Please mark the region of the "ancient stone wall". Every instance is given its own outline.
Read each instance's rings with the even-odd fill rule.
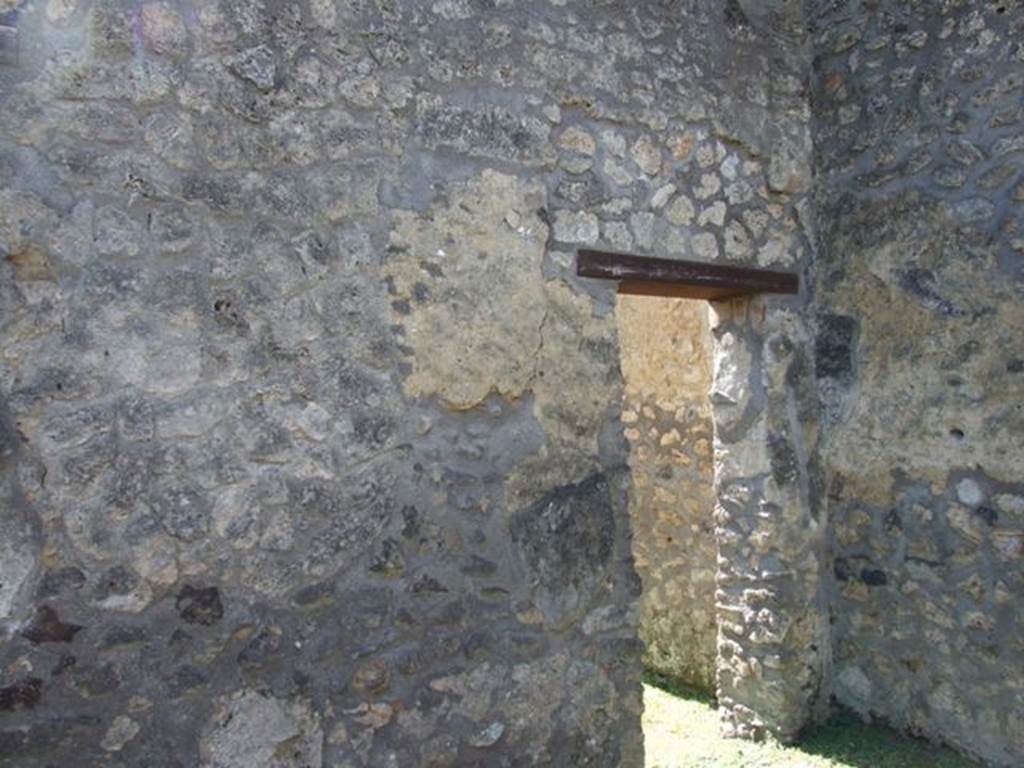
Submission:
[[[1015,0],[931,2],[815,2],[812,26],[816,62],[815,106],[820,246],[817,268],[816,370],[827,425],[824,452],[834,530],[835,695],[841,703],[1006,766],[1024,762],[1024,609],[1024,453],[1024,152],[1024,6]]]
[[[747,18],[739,4],[638,2],[310,2],[54,0],[22,4],[16,57],[0,65],[0,613],[0,763],[20,766],[641,765],[637,580],[629,547],[627,447],[619,420],[622,389],[612,289],[573,277],[573,249],[582,244],[801,269],[808,257],[802,214],[810,164],[807,108],[799,57],[778,46],[794,25],[785,12]],[[805,720],[821,671],[821,652],[813,645],[817,568],[811,491],[802,464],[812,423],[784,389],[802,384],[805,361],[800,299],[718,314],[717,341],[747,362],[718,361],[718,533],[729,568],[718,574],[719,690],[732,731],[793,733]]]
[[[795,739],[808,725],[826,715],[831,652],[826,569],[828,514],[821,495],[821,475],[817,459],[818,417],[813,365],[803,313],[753,300],[713,305],[712,330],[715,340],[715,368],[712,398],[715,420],[716,541],[719,547],[716,602],[718,631],[717,687],[725,734],[758,739],[769,733],[782,741]]]
[[[644,665],[703,690],[714,691],[716,654],[715,581],[717,550],[714,538],[714,489],[712,415],[710,402],[712,355],[707,302],[626,295],[619,297],[616,309],[625,386],[622,418],[630,445],[631,493],[630,500],[635,564],[643,584],[640,612],[640,637],[645,646]]]
[[[717,692],[726,735],[759,738],[767,733],[789,741],[826,711],[830,656],[826,548],[829,525],[818,459],[818,409],[812,354],[806,320],[809,297],[807,275],[812,262],[813,218],[809,203],[812,159],[808,92],[809,54],[801,2],[753,2],[726,3],[725,30],[731,43],[728,69],[720,76],[740,94],[716,113],[716,127],[724,144],[768,161],[753,198],[738,216],[752,232],[768,231],[752,243],[753,264],[790,270],[803,276],[801,295],[792,298],[764,297],[712,304],[711,326],[715,359],[711,395],[715,440],[715,536],[718,548],[716,583],[716,621],[718,629]],[[727,257],[735,228],[733,207],[723,229]]]
[[[717,636],[715,683],[725,734],[758,738],[768,733],[789,740],[823,712],[830,653],[825,564],[828,523],[817,460],[818,411],[809,334],[804,326],[809,295],[805,289],[799,296],[715,303],[709,317],[714,361],[709,400],[713,411],[716,568],[714,601]],[[690,160],[678,166],[669,184],[656,190],[649,203],[654,211],[662,210],[669,226],[655,229],[654,242],[607,239],[613,247],[635,247],[673,256],[786,269],[805,275],[811,263],[813,232],[807,194],[811,186],[812,157],[807,75],[811,71],[802,4],[795,2],[732,2],[709,9],[700,19],[710,44],[700,48],[700,83],[711,88],[707,112],[674,142],[675,155]],[[665,484],[649,477],[664,464],[664,453],[639,473],[634,501],[665,491]],[[637,542],[650,588],[671,570],[656,571],[649,539]],[[634,473],[650,430],[634,444]],[[658,329],[650,329],[636,355],[641,358]],[[685,623],[690,602],[684,602],[674,622]],[[654,638],[659,629],[648,624],[644,636]],[[634,304],[621,308],[628,325]],[[626,418],[636,411],[627,395]],[[638,535],[658,536],[658,528]],[[639,360],[627,358],[626,371]]]

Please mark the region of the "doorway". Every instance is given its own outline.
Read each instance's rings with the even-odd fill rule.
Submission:
[[[715,592],[716,548],[713,515],[715,501],[712,410],[710,400],[713,358],[707,301],[620,294],[616,316],[620,338],[624,389],[622,421],[630,447],[630,466],[633,480],[630,500],[635,564],[643,584],[639,624],[646,669],[704,692],[714,694],[716,645]]]

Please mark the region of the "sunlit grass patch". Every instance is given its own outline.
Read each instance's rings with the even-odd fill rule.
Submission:
[[[786,747],[770,743],[759,744],[720,737],[718,713],[712,697],[675,684],[658,676],[650,675],[646,677],[644,724],[646,751],[646,768],[977,768],[976,764],[947,749],[905,736],[883,726],[866,724],[851,716],[839,716],[833,722],[815,729],[798,745]]]

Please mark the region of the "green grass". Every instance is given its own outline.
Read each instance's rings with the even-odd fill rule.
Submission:
[[[976,764],[947,749],[905,736],[882,726],[865,724],[852,715],[841,715],[810,733],[800,744],[786,747],[771,743],[758,744],[719,737],[719,721],[713,698],[649,673],[645,678],[645,703],[644,724],[646,751],[646,768],[977,768]]]

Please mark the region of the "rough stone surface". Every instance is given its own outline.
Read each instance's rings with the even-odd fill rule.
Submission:
[[[829,532],[816,459],[819,430],[813,366],[806,323],[798,313],[770,309],[759,300],[715,304],[712,314],[712,332],[716,341],[714,376],[711,393],[715,425],[716,538],[718,553],[716,604],[718,630],[717,688],[727,734],[755,738],[770,734],[782,739],[793,739],[803,727],[827,713],[830,651],[827,593],[826,547]]]
[[[213,716],[200,742],[200,764],[206,768],[284,768],[288,766],[322,766],[322,745],[323,739],[318,720],[307,703],[300,701],[283,701],[256,691],[244,690],[216,703]]]
[[[1020,646],[1022,305],[1021,122],[1023,8],[1016,2],[721,2],[549,3],[113,0],[50,1],[18,9],[18,58],[0,61],[0,714],[0,765],[640,766],[640,616],[650,663],[676,655],[678,617],[656,616],[683,582],[694,642],[676,673],[706,680],[714,625],[715,686],[727,735],[790,739],[825,712],[830,699],[1008,766],[1022,761]],[[673,380],[654,360],[666,343],[606,284],[575,276],[573,253],[580,244],[796,271],[804,280],[801,294],[713,304],[709,404],[695,405],[708,357],[691,347],[695,370]],[[685,577],[659,555],[672,527],[703,535]],[[653,598],[640,605],[634,550]],[[629,512],[652,523],[634,542]],[[713,471],[713,533],[704,523]]]
[[[576,279],[570,253],[580,243],[658,246],[673,231],[684,257],[696,232],[671,223],[648,201],[670,183],[688,196],[714,168],[698,167],[671,125],[719,153],[706,110],[728,94],[694,77],[712,55],[730,61],[715,39],[716,2],[672,18],[658,2],[574,10],[558,4],[384,3],[81,0],[27,5],[20,17],[21,61],[0,69],[0,446],[3,552],[0,764],[247,765],[640,765],[638,579],[631,555],[628,450],[619,419],[622,388],[613,289]],[[736,181],[766,191],[769,148],[731,144],[715,162],[734,157]],[[705,205],[724,199],[727,187],[708,180]],[[757,246],[775,237],[768,228],[752,238]]]
[[[1024,379],[1019,361],[1024,344],[1024,271],[1021,267],[1021,206],[1013,191],[1024,169],[1018,145],[1022,122],[1024,8],[1018,3],[849,3],[843,8],[824,2],[811,4],[815,54],[815,141],[820,187],[816,204],[820,233],[817,288],[817,376],[828,427],[823,451],[834,529],[835,695],[843,705],[955,746],[995,766],[1016,766],[1024,762],[1024,738],[1018,725],[1024,655],[1021,603],[1024,520],[1012,500],[1023,492]]]
[[[440,395],[452,408],[467,409],[481,404],[491,393],[507,398],[519,398],[533,383],[538,353],[543,349],[542,332],[547,308],[541,264],[549,231],[536,212],[544,203],[544,191],[538,184],[525,184],[512,177],[486,170],[478,181],[452,189],[442,210],[430,210],[424,215],[397,211],[388,246],[391,253],[384,266],[396,319],[406,330],[403,341],[412,350],[411,370],[403,385],[409,396]],[[508,318],[517,317],[521,322],[513,325]]]

